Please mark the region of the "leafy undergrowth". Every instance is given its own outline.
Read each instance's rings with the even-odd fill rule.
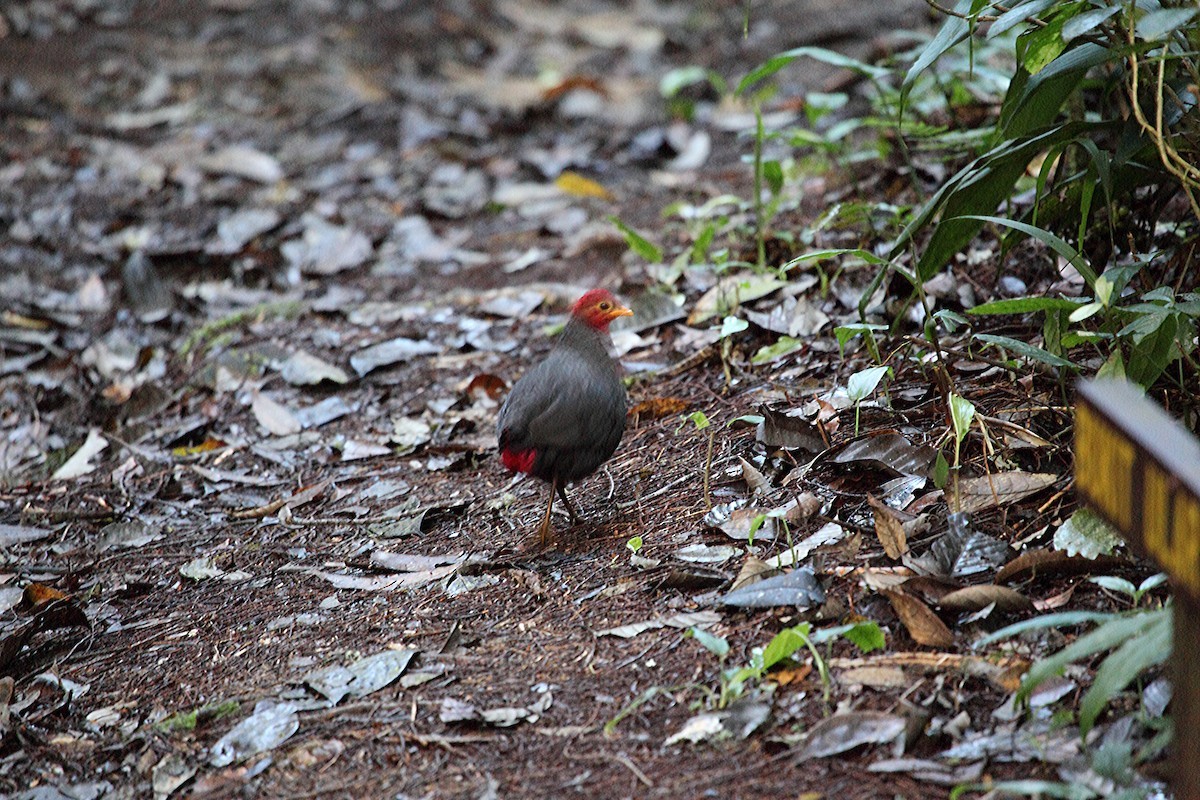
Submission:
[[[1160,663],[1170,649],[1165,588],[1071,496],[1072,379],[1119,368],[1187,411],[1196,300],[1186,294],[1187,203],[1180,199],[1105,272],[1099,248],[987,208],[939,205],[970,181],[964,153],[1004,108],[1004,49],[941,52],[944,82],[813,47],[767,59],[786,44],[768,36],[729,50],[741,18],[682,19],[667,5],[628,12],[497,9],[486,22],[456,6],[399,20],[367,2],[346,18],[224,8],[169,24],[152,16],[61,22],[114,27],[104,45],[144,57],[108,63],[86,50],[67,89],[29,46],[28,85],[7,88],[16,116],[4,119],[8,189],[0,389],[0,541],[4,552],[0,789],[84,796],[768,796],[923,797],[981,793],[1002,779],[1016,792],[1151,793],[1169,729]],[[494,416],[507,386],[545,350],[567,304],[592,283],[616,288],[636,315],[613,331],[632,404],[624,442],[602,471],[572,490],[583,524],[556,517],[553,548],[533,547],[546,486],[512,481],[494,456]],[[224,31],[202,59],[177,50],[172,24]],[[832,66],[824,90],[789,96],[797,58]],[[578,74],[532,77],[516,53],[574,65]],[[1044,175],[1012,178],[1016,211],[1052,183]],[[38,15],[8,20],[20,36],[62,35]],[[307,47],[250,48],[277,23]],[[938,215],[987,217],[942,233],[921,226]],[[405,42],[437,42],[413,61],[392,58]],[[623,65],[604,81],[586,74],[595,61]],[[902,102],[909,104],[899,132],[880,129]],[[937,35],[898,61],[941,49]],[[1154,283],[1167,263],[1177,290]]]

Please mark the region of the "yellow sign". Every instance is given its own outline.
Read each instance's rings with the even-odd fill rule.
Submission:
[[[1086,502],[1124,534],[1130,543],[1152,558],[1168,573],[1176,587],[1200,599],[1200,441],[1156,404],[1147,399],[1138,388],[1124,381],[1096,380],[1080,384],[1075,429],[1076,490]]]

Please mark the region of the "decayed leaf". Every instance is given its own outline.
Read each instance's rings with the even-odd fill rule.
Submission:
[[[742,471],[742,477],[753,494],[764,493],[770,489],[770,482],[762,472],[757,469],[744,458],[739,456],[739,461]]]
[[[255,390],[252,395],[251,407],[257,421],[270,433],[275,436],[283,436],[297,433],[302,429],[299,422],[289,410],[269,397]]]
[[[290,703],[275,703],[260,700],[251,716],[241,722],[211,747],[209,762],[214,766],[220,767],[244,760],[259,753],[275,748],[299,729],[298,707]]]
[[[680,398],[670,397],[658,397],[641,401],[630,408],[628,416],[633,418],[656,419],[679,414],[687,410],[690,406],[689,402]]]
[[[879,689],[906,688],[911,685],[911,680],[902,668],[895,666],[876,666],[871,665],[845,669],[838,674],[838,683],[845,685],[859,685]]]
[[[880,431],[855,439],[830,456],[832,462],[842,464],[864,462],[900,475],[911,475],[929,478],[938,450],[927,445],[915,445],[902,435],[894,431]]]
[[[785,282],[771,274],[742,274],[725,277],[699,298],[687,321],[689,325],[698,325],[716,316],[725,316],[741,304],[763,297],[780,288]]]
[[[1011,471],[960,480],[957,487],[958,507],[962,513],[969,514],[983,509],[1015,502],[1040,491],[1054,484],[1058,479],[1057,475],[1044,473],[1028,473],[1021,471]]]
[[[683,612],[670,617],[661,617],[649,620],[631,623],[595,632],[595,636],[614,636],[622,638],[631,638],[645,631],[664,627],[683,628],[697,627],[703,630],[720,621],[722,616],[714,611]]]
[[[922,602],[916,598],[896,590],[882,590],[881,593],[887,598],[912,637],[918,643],[929,647],[946,648],[953,646],[954,638],[952,633],[937,615]]]
[[[416,357],[440,352],[440,348],[431,342],[398,337],[397,338],[366,347],[351,356],[350,361],[352,367],[357,373],[361,377],[380,367],[410,360]]]
[[[716,564],[725,562],[739,554],[739,548],[727,545],[721,546],[712,546],[701,543],[683,547],[672,554],[674,558],[691,563],[705,563]]]
[[[284,173],[277,159],[270,155],[252,147],[241,145],[227,146],[201,159],[200,164],[202,169],[216,174],[231,175],[266,184],[274,183],[282,179]]]
[[[52,532],[46,529],[30,526],[0,524],[0,548],[39,540],[50,536]]]
[[[869,666],[882,667],[897,667],[932,674],[960,672],[987,680],[1002,690],[1014,693],[1019,686],[1021,676],[1029,667],[1029,662],[1019,657],[1009,656],[998,658],[992,657],[966,656],[943,652],[901,652],[863,658],[831,658],[828,665],[834,669],[852,669]]]
[[[278,367],[281,375],[288,383],[295,385],[315,385],[326,380],[339,384],[345,384],[349,382],[350,378],[344,370],[302,350],[294,353]]]
[[[337,588],[370,591],[391,591],[412,588],[435,582],[453,575],[459,568],[459,564],[452,564],[418,572],[405,573],[397,575],[363,576],[318,571],[314,573],[329,582]]]
[[[906,721],[902,716],[872,711],[853,711],[828,717],[814,725],[805,738],[805,745],[798,758],[802,759],[821,758],[843,753],[865,744],[885,744],[898,741],[906,731]]]
[[[387,650],[360,659],[347,666],[338,665],[313,671],[304,676],[304,683],[334,704],[347,697],[357,699],[366,696],[387,686],[403,674],[418,650],[407,649]]]
[[[754,555],[748,555],[745,560],[738,574],[730,586],[731,591],[736,590],[777,573],[777,568],[773,567]]]
[[[424,421],[408,417],[398,417],[393,420],[393,431],[390,440],[399,447],[399,454],[403,455],[412,451],[425,444],[431,439],[432,429],[430,425]]]
[[[1001,611],[1010,612],[1028,610],[1032,609],[1032,602],[1024,595],[1010,588],[988,584],[981,584],[967,587],[945,594],[939,602],[939,607],[949,610],[967,612],[980,610],[992,604]]]
[[[996,583],[1005,583],[1028,580],[1033,577],[1092,573],[1127,563],[1125,559],[1110,557],[1101,557],[1090,559],[1079,556],[1071,556],[1064,552],[1042,548],[1026,551],[1003,566],[996,575]]]
[[[755,439],[769,447],[799,450],[815,453],[826,450],[826,443],[818,426],[802,417],[791,415],[785,412],[762,409],[763,420],[758,426]]]
[[[100,433],[99,429],[93,428],[89,432],[85,441],[72,456],[65,461],[51,476],[52,480],[66,480],[75,478],[92,472],[96,465],[92,464],[91,460],[108,446],[108,440]]]
[[[867,494],[867,500],[874,512],[874,527],[887,556],[896,561],[908,551],[907,536],[902,523],[896,512],[890,507],[876,499],[873,495]]]
[[[782,606],[794,606],[802,609],[818,606],[825,601],[825,593],[810,566],[795,569],[787,573],[755,582],[726,594],[720,601],[723,605],[744,608],[760,608]]]

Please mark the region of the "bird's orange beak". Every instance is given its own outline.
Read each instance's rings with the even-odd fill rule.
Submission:
[[[608,320],[610,321],[619,317],[628,316],[633,316],[634,312],[627,307],[616,305],[607,313]]]

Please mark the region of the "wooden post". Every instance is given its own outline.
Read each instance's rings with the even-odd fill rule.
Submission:
[[[1080,383],[1075,428],[1076,489],[1084,501],[1119,530],[1134,549],[1156,561],[1168,575],[1174,596],[1173,647],[1169,672],[1172,683],[1172,715],[1175,732],[1172,747],[1172,791],[1179,800],[1200,799],[1200,441],[1135,386],[1124,381],[1096,380]]]

